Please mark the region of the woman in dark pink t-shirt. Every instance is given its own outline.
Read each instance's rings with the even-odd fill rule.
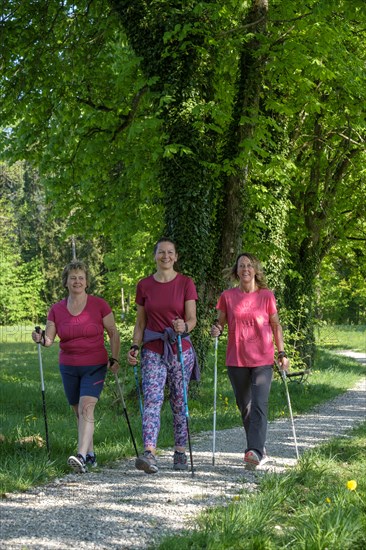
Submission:
[[[46,329],[40,334],[33,331],[32,336],[34,341],[46,347],[51,346],[56,336],[60,338],[60,351],[59,356],[60,370],[66,396],[76,415],[78,426],[78,449],[76,454],[68,457],[68,463],[71,468],[78,473],[85,473],[88,466],[96,466],[96,458],[93,444],[94,424],[94,410],[101,393],[108,367],[115,373],[119,368],[118,360],[120,347],[120,338],[115,323],[112,311],[107,302],[101,298],[90,295],[86,292],[89,282],[88,271],[84,263],[75,260],[64,268],[62,279],[63,285],[68,291],[68,296],[51,307],[48,314]],[[108,354],[104,344],[104,330],[109,335],[112,357],[108,359]]]
[[[228,337],[226,357],[226,364],[238,407],[241,413],[247,441],[244,462],[248,469],[252,469],[266,460],[265,444],[267,429],[267,419],[268,399],[271,385],[274,359],[274,342],[277,348],[279,361],[283,369],[288,370],[289,363],[285,353],[282,329],[277,312],[276,301],[273,293],[268,289],[260,262],[254,255],[244,252],[238,256],[229,278],[239,281],[238,286],[224,291],[221,295],[216,306],[218,313],[218,319],[211,329],[211,335],[218,338],[221,334],[226,323],[228,327]]]
[[[132,346],[128,353],[127,360],[132,365],[136,365],[138,352],[142,344],[141,357],[142,385],[144,397],[143,426],[143,436],[145,452],[135,462],[136,468],[150,474],[158,472],[155,455],[160,424],[160,413],[164,398],[164,389],[167,382],[170,392],[170,402],[173,414],[173,422],[175,442],[175,450],[173,460],[173,470],[184,470],[188,468],[185,447],[187,439],[187,427],[184,406],[182,369],[177,355],[176,334],[182,334],[182,342],[185,383],[187,387],[192,374],[198,379],[198,367],[194,350],[188,335],[196,325],[196,307],[197,293],[194,283],[190,278],[175,271],[174,266],[178,257],[174,242],[167,238],[161,238],[154,248],[156,267],[156,273],[139,281],[136,292],[137,318],[134,330]]]

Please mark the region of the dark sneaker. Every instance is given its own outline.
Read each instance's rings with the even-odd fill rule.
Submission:
[[[251,470],[253,470],[260,464],[261,460],[258,454],[254,451],[251,450],[246,453],[245,454],[244,458],[244,462],[246,469]]]
[[[135,459],[135,467],[139,470],[141,470],[148,474],[153,474],[158,472],[158,468],[156,459],[154,455],[149,451],[145,451],[144,454]]]
[[[86,464],[89,468],[89,466],[93,468],[93,467],[97,467],[97,461],[96,456],[95,454],[91,455],[88,453],[86,456]]]
[[[187,456],[185,452],[183,452],[175,451],[174,455],[173,468],[175,470],[186,470],[188,469]]]
[[[81,454],[77,454],[76,456],[70,456],[67,461],[68,465],[73,469],[75,473],[81,473],[79,474],[86,473],[87,471],[86,462]]]

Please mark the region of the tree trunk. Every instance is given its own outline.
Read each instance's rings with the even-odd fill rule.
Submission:
[[[138,1],[112,0],[112,4],[120,16],[131,45],[142,59],[142,66],[146,76],[150,78],[158,76],[156,89],[164,85],[169,87],[171,101],[161,112],[167,141],[166,146],[177,144],[185,149],[163,158],[160,182],[165,209],[166,231],[177,243],[182,269],[196,281],[200,297],[199,308],[199,323],[195,333],[200,360],[204,360],[209,342],[207,338],[207,328],[212,321],[216,299],[223,285],[221,276],[222,268],[231,263],[241,247],[243,227],[243,194],[248,172],[248,159],[243,163],[240,157],[243,141],[253,136],[262,80],[260,61],[257,56],[258,42],[257,34],[265,31],[268,8],[268,0],[254,0],[243,22],[244,27],[249,25],[254,37],[248,42],[243,41],[238,70],[237,87],[231,120],[222,157],[234,166],[234,174],[225,177],[219,191],[221,207],[216,235],[216,243],[212,239],[216,207],[214,177],[201,161],[217,161],[218,136],[208,134],[200,135],[194,126],[195,120],[187,114],[186,103],[193,91],[204,101],[211,100],[212,87],[209,63],[200,63],[199,52],[204,36],[197,32],[197,24],[201,24],[204,33],[204,19],[193,20],[196,16],[189,10],[184,13],[184,2],[177,3],[180,7],[163,22],[152,4]],[[180,48],[178,43],[173,56],[168,55],[164,35],[168,29],[184,25],[190,20],[195,30],[186,39],[186,47]]]
[[[219,243],[218,254],[221,259],[220,268],[225,268],[233,264],[237,255],[242,249],[245,190],[247,184],[249,171],[249,150],[245,150],[245,161],[238,161],[238,157],[243,150],[245,141],[253,137],[256,127],[256,118],[258,114],[260,93],[262,85],[262,73],[261,60],[257,54],[259,44],[258,35],[265,33],[268,10],[268,0],[254,0],[251,8],[243,22],[243,26],[250,26],[254,36],[249,42],[243,42],[238,68],[237,89],[232,115],[232,120],[227,133],[226,144],[223,154],[223,160],[228,161],[234,169],[232,174],[226,176],[223,180],[223,196],[220,219],[221,223],[221,233]]]

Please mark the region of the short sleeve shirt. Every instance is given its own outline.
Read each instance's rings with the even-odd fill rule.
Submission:
[[[270,323],[270,317],[277,313],[275,295],[268,289],[260,289],[251,293],[244,293],[237,287],[224,291],[221,295],[215,308],[225,313],[228,325],[228,342],[226,356],[226,366],[253,367],[273,364],[274,358],[273,332]]]
[[[147,321],[146,328],[158,332],[162,332],[168,327],[172,327],[172,322],[177,318],[185,319],[185,302],[198,299],[196,288],[192,279],[182,274],[178,273],[172,281],[162,283],[155,280],[152,275],[143,279],[138,283],[136,291],[136,303],[144,307]],[[160,339],[145,344],[144,347],[159,354],[163,354],[163,343]],[[191,344],[182,338],[182,345],[183,351],[188,350]]]
[[[108,303],[103,299],[99,297],[88,295],[86,305],[84,309],[80,314],[75,316],[70,313],[67,308],[67,298],[53,305],[49,311],[48,316],[48,320],[52,321],[55,325],[57,334],[60,339],[60,351],[59,358],[60,364],[71,366],[79,366],[98,365],[107,363],[108,359],[108,354],[104,344],[104,331],[103,318],[112,312]]]

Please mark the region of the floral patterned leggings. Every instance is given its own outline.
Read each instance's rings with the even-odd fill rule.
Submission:
[[[160,428],[160,413],[164,398],[164,392],[165,384],[167,383],[170,395],[170,403],[173,414],[173,422],[175,445],[177,447],[185,447],[187,439],[187,428],[184,404],[182,378],[182,368],[177,356],[175,354],[171,363],[166,363],[160,354],[151,351],[143,348],[141,358],[142,386],[144,398],[143,429],[143,434],[144,448],[151,447],[156,448],[158,436]],[[192,348],[183,352],[184,369],[186,389],[188,394],[188,386],[194,363],[194,357]]]

